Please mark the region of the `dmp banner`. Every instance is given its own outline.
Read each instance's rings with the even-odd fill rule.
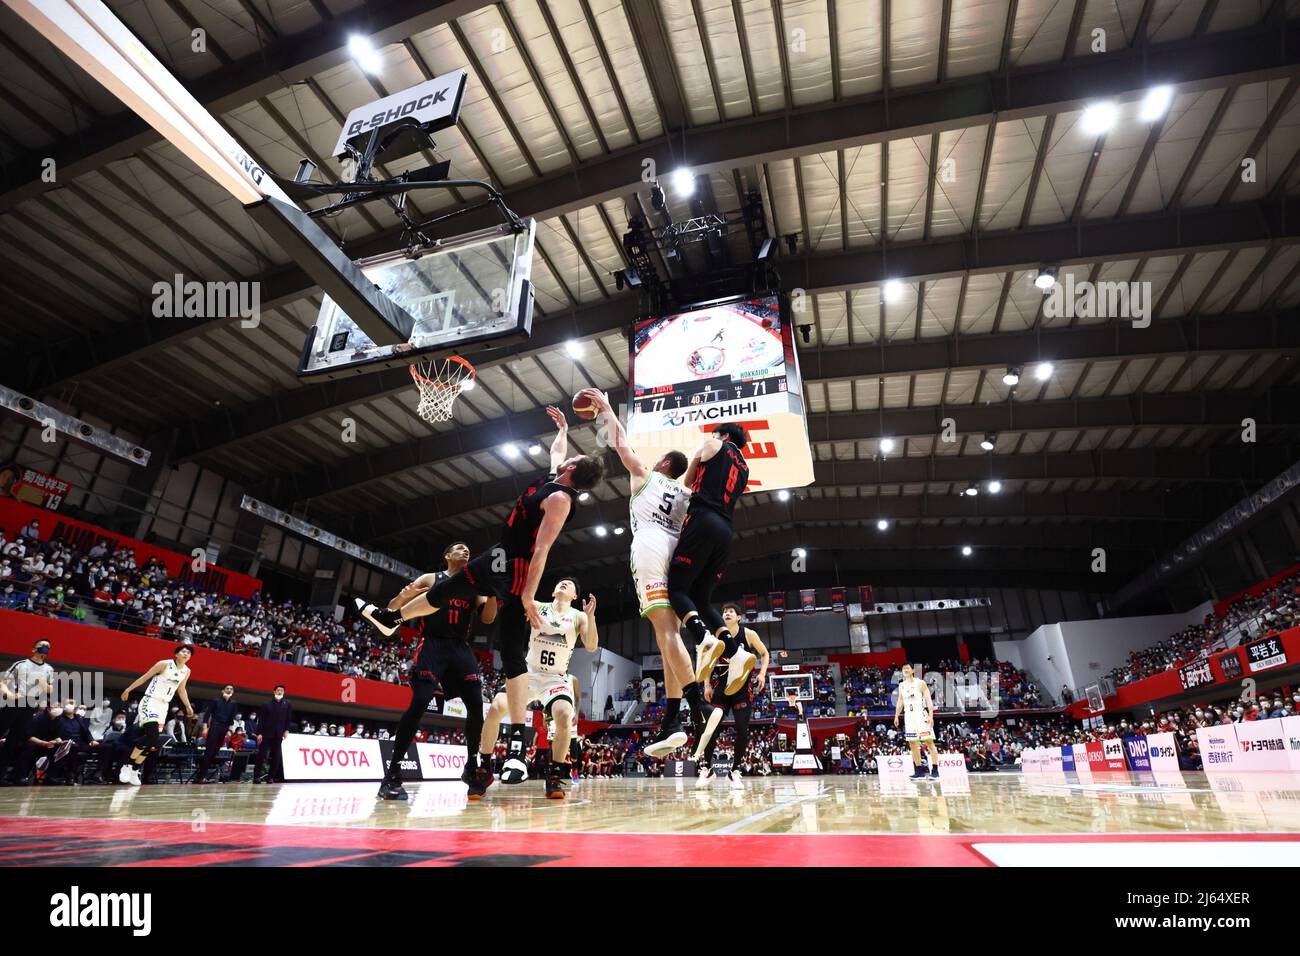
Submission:
[[[1123,738],[1123,742],[1127,761],[1131,770],[1141,772],[1151,772],[1152,768],[1149,755],[1150,747],[1147,737],[1141,736],[1131,736]]]

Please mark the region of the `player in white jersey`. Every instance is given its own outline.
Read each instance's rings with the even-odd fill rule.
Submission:
[[[596,599],[590,594],[580,609],[572,605],[579,593],[577,581],[572,577],[559,579],[554,590],[552,601],[537,605],[542,627],[532,627],[527,653],[528,701],[540,701],[546,718],[554,722],[550,768],[546,782],[546,797],[553,799],[563,799],[565,795],[563,784],[570,781],[569,747],[577,724],[577,709],[573,685],[568,670],[573,651],[580,638],[585,649],[594,652],[599,647],[595,617]],[[497,737],[500,722],[508,711],[507,694],[498,692],[485,716],[480,749],[480,766],[490,759]],[[503,771],[502,782],[520,783],[523,779],[507,780],[508,765]]]
[[[666,454],[650,469],[628,444],[626,433],[606,394],[589,388],[580,393],[596,404],[605,423],[608,441],[630,474],[629,520],[631,531],[631,567],[642,616],[651,622],[664,665],[664,680],[667,704],[661,729],[645,749],[647,755],[660,759],[687,742],[687,736],[680,728],[680,709],[684,697],[690,706],[697,735],[703,726],[702,690],[680,632],[680,623],[668,598],[668,571],[690,500],[690,493],[678,480],[689,465],[684,453],[673,451]]]
[[[139,733],[135,746],[119,774],[119,781],[137,786],[141,784],[139,771],[148,753],[157,747],[157,741],[174,696],[179,696],[185,709],[186,718],[193,717],[194,712],[188,697],[186,687],[191,672],[188,663],[193,653],[191,645],[177,645],[171,659],[158,661],[151,669],[131,683],[121,694],[121,701],[128,701],[131,693],[142,684],[148,683],[139,706],[136,723]]]
[[[914,767],[913,779],[925,778],[920,751],[923,744],[927,746],[930,759],[931,777],[937,778],[939,761],[933,725],[933,704],[929,685],[914,674],[912,663],[904,663],[902,667],[903,680],[898,683],[896,690],[896,713],[893,726],[899,726],[900,715],[903,719],[905,736],[910,748]]]

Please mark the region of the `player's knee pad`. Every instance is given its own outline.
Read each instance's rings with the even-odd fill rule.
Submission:
[[[161,730],[160,724],[156,722],[151,722],[142,726],[141,730],[141,734],[136,743],[137,748],[143,751],[149,751],[157,748]]]

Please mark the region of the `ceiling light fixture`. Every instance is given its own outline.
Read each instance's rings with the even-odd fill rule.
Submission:
[[[374,74],[379,72],[382,66],[382,60],[366,36],[355,34],[348,37],[347,46],[349,53],[364,72]]]
[[[1088,135],[1099,136],[1109,131],[1116,123],[1119,111],[1117,105],[1112,101],[1103,101],[1091,104],[1084,109],[1080,120],[1083,131]]]
[[[1139,108],[1139,120],[1146,122],[1153,122],[1163,117],[1171,106],[1173,97],[1173,88],[1168,85],[1161,85],[1150,89],[1143,99]]]

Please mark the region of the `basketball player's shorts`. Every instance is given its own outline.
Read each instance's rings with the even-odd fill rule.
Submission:
[[[935,737],[932,722],[922,717],[905,716],[904,722],[905,738],[908,742],[917,742],[922,743],[935,741]]]
[[[712,700],[705,706],[724,709],[724,711],[745,709],[749,707],[752,697],[751,683],[747,683],[735,693],[729,695],[725,693],[727,668],[725,663],[720,663],[714,673],[721,675],[713,685]]]
[[[140,703],[137,714],[136,725],[142,727],[150,723],[158,723],[160,727],[166,722],[169,705],[169,701],[163,701],[153,698],[145,698]]]
[[[511,558],[498,554],[498,547],[494,546],[471,559],[463,572],[479,594],[494,596],[500,600],[501,606],[498,616],[498,649],[501,654],[503,671],[507,679],[518,677],[527,672],[526,656],[531,629],[524,614],[520,596],[526,582],[530,561],[525,558]],[[431,596],[431,603],[437,603]]]
[[[668,593],[668,571],[677,543],[677,537],[656,529],[646,529],[634,536],[631,546],[630,563],[642,618],[652,609],[661,608],[671,609]]]
[[[430,680],[439,682],[444,688],[459,689],[467,682],[478,684],[481,680],[479,661],[469,646],[462,641],[445,638],[432,637],[422,640],[410,669],[409,676],[411,680]]]
[[[542,704],[544,715],[547,720],[552,720],[551,709],[557,700],[567,700],[576,709],[573,694],[572,684],[567,674],[557,674],[529,672],[529,702],[536,700]]]

